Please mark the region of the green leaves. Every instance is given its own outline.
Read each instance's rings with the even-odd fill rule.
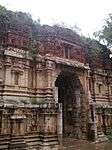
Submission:
[[[38,38],[37,34],[38,32],[38,28],[40,25],[40,20],[36,21],[32,19],[32,17],[29,13],[21,12],[17,12],[17,11],[15,12],[8,10],[4,7],[0,5],[0,36],[3,37],[5,35],[6,36],[8,32],[17,33],[22,35],[25,36],[26,39],[29,39],[29,41],[28,47],[30,55],[34,60],[38,52],[38,43],[36,42]]]
[[[85,44],[88,45],[87,53],[93,56],[98,56],[100,53],[102,49],[100,43],[96,40],[89,38],[87,38],[83,36],[82,39]]]
[[[98,40],[104,40],[102,41],[106,43],[108,47],[112,47],[112,14],[109,14],[107,19],[105,19],[105,23],[102,28],[102,30],[94,33],[94,36],[98,38],[100,39]]]
[[[109,57],[110,55],[110,51],[107,47],[107,46],[102,44],[98,41],[94,39],[83,37],[82,38],[83,42],[87,45],[86,50],[87,61],[89,62],[90,66],[90,67],[94,68],[98,67],[102,67],[101,66],[107,70],[108,69],[112,67],[110,67],[111,65],[111,61]]]
[[[39,45],[40,45],[36,40],[31,38],[29,41],[29,47],[28,45],[29,51],[29,55],[34,59],[32,60],[36,61],[36,57],[38,53]]]
[[[6,8],[0,5],[0,15],[4,14],[6,12]]]

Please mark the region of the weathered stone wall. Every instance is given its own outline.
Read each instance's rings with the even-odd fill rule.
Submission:
[[[31,139],[32,143],[32,148],[35,148],[40,146],[44,142],[45,145],[46,141],[52,142],[52,140],[54,141],[54,145],[57,145],[58,143],[57,130],[57,120],[58,110],[59,106],[56,104],[49,104],[45,103],[40,105],[35,105],[19,106],[19,107],[16,105],[6,105],[0,106],[0,137],[2,137],[4,138],[4,142],[6,142],[7,137],[9,137],[8,145],[6,146],[10,147],[12,143],[11,144],[11,139],[16,138],[16,141],[19,138],[23,138],[24,135],[25,137],[25,139],[24,140],[27,147],[30,142]],[[33,144],[33,138],[35,138],[34,145]],[[0,149],[2,146],[2,140],[1,142],[1,146]],[[35,144],[35,141],[37,141],[37,144]],[[15,149],[16,147],[18,145],[15,145]],[[30,139],[29,140],[29,141],[26,140]]]
[[[48,54],[52,56],[60,57],[61,58],[70,59],[76,61],[83,62],[81,63],[86,63],[85,54],[84,46],[83,46],[79,43],[76,44],[72,42],[65,40],[64,40],[60,38],[58,38],[54,36],[48,36],[50,37],[43,36],[39,36],[38,38],[41,44],[41,48],[39,50],[39,54],[43,55],[44,57],[47,53]],[[66,50],[68,51],[66,55]]]
[[[99,139],[100,141],[103,140],[105,134],[109,134],[108,133],[112,128],[112,123],[111,125],[112,119],[111,115],[112,107],[112,95],[111,91],[112,79],[111,72],[104,72],[104,70],[98,69],[96,71],[92,72],[89,80],[90,81],[89,85],[91,93],[91,99],[93,102],[91,103],[90,101],[91,109],[91,114],[92,122],[94,122],[92,126],[95,126],[93,127],[92,127],[95,132],[96,140]]]
[[[107,133],[110,128],[112,128],[111,105],[112,107],[112,76],[110,72],[110,74],[104,73],[104,70],[100,70],[92,71],[86,61],[85,55],[84,48],[80,43],[71,42],[60,38],[49,37],[41,37],[40,35],[39,42],[41,43],[39,49],[39,54],[37,54],[36,61],[33,61],[28,55],[28,51],[26,47],[16,47],[12,44],[13,38],[11,34],[8,39],[9,45],[0,51],[4,51],[4,55],[1,56],[0,61],[0,121],[0,135],[1,139],[5,138],[7,145],[7,150],[8,148],[12,149],[13,142],[17,140],[23,140],[19,143],[23,142],[26,147],[38,148],[44,145],[57,145],[59,140],[59,135],[63,136],[65,131],[67,135],[75,138],[84,139],[90,138],[96,140],[98,139],[99,134]],[[60,89],[60,87],[56,85],[56,80],[61,77],[61,80],[59,84],[62,84]],[[59,90],[64,89],[62,97],[59,97]],[[67,79],[67,87],[63,82]]]
[[[22,101],[27,100],[30,96],[30,91],[27,89],[29,89],[28,84],[30,80],[29,79],[28,74],[30,69],[29,62],[28,60],[23,60],[19,58],[16,58],[7,56],[4,60],[3,67],[3,72],[4,74],[2,78],[2,83],[1,87],[3,87],[2,94],[2,98],[4,99],[5,103],[13,103],[15,100],[15,104],[17,101],[17,103],[22,100]]]

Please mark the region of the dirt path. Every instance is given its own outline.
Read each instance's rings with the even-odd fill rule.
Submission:
[[[70,139],[66,139],[68,140],[63,140],[63,141],[60,145],[59,150],[112,150],[112,143],[97,143],[99,144],[90,143],[86,141],[82,141]]]

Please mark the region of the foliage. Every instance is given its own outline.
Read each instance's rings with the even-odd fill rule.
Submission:
[[[112,129],[110,129],[106,135],[106,136],[108,139],[108,140],[112,142]]]
[[[37,56],[40,44],[39,43],[37,40],[31,38],[30,40],[29,38],[29,47],[28,45],[29,50],[29,54],[33,59],[35,63],[36,60],[36,56]]]
[[[38,104],[38,100],[37,102],[36,98],[32,98],[31,100],[31,104],[34,105]]]
[[[66,23],[62,22],[58,22],[60,23],[54,23],[53,26],[55,27],[59,27],[66,30],[68,29],[72,31],[74,33],[79,33],[81,30],[76,24],[71,26],[66,25]]]
[[[4,14],[6,12],[6,8],[0,5],[0,15]]]
[[[21,29],[25,33],[29,39],[29,43],[28,47],[29,49],[29,53],[32,57],[35,61],[36,60],[36,56],[38,52],[39,47],[38,38],[38,33],[40,29],[41,34],[45,35],[47,37],[50,36],[55,35],[66,39],[69,41],[73,42],[80,43],[83,41],[83,43],[87,45],[87,55],[90,57],[94,57],[98,56],[102,54],[105,56],[105,52],[107,55],[107,48],[103,45],[101,44],[97,41],[93,39],[87,38],[83,36],[81,37],[77,34],[78,28],[77,26],[76,26],[69,28],[64,25],[55,25],[51,27],[46,25],[42,26],[40,25],[40,21],[34,21],[29,13],[19,12],[15,12],[8,10],[4,7],[0,5],[0,34],[1,36],[8,33],[7,32],[10,30],[13,30],[14,27],[15,31],[17,26],[19,33]],[[111,41],[112,31],[111,32],[112,24],[112,15],[109,15],[109,19],[106,20],[106,24],[104,27],[102,32],[99,32],[99,33],[98,37],[103,39],[105,37],[104,34],[105,36],[110,38],[107,38],[108,43],[111,43],[112,45]],[[106,56],[105,59],[107,59]],[[45,31],[45,34],[44,33]]]
[[[30,54],[33,58],[33,60],[35,55],[36,55],[38,47],[35,41],[37,41],[37,36],[38,28],[40,25],[39,21],[35,21],[33,20],[31,15],[29,13],[19,12],[15,11],[17,12],[15,12],[8,10],[4,7],[0,5],[0,36],[4,36],[3,35],[7,34],[7,32],[12,31],[18,32],[22,32],[26,35],[29,40],[29,50]],[[35,46],[37,46],[37,50],[36,48]]]
[[[101,65],[107,70],[111,64],[111,61],[109,57],[110,53],[110,51],[107,47],[107,46],[102,44],[98,41],[94,39],[84,37],[84,36],[81,37],[86,46],[86,56],[89,63],[92,68],[94,68],[97,66],[94,64]]]
[[[87,49],[89,54],[90,52],[92,55],[93,56],[97,56],[101,51],[100,43],[97,41],[93,39],[84,37],[83,35],[82,38],[82,39],[85,44],[88,45],[88,49]]]
[[[100,41],[103,40],[103,42],[106,42],[107,46],[110,47],[112,46],[112,14],[109,14],[107,19],[105,19],[105,23],[102,28],[102,30],[94,33],[94,35],[96,38],[97,36]]]
[[[4,7],[0,5],[0,16],[4,15],[2,16],[8,19],[6,20],[10,23],[14,23],[14,25],[17,21],[17,23],[31,26],[36,26],[40,24],[39,21],[35,21],[33,20],[31,15],[28,13],[22,12],[18,11],[20,12],[17,11],[15,12],[8,10]]]

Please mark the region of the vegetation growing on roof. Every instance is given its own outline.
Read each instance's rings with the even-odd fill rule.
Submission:
[[[110,14],[109,13],[108,18],[105,19],[105,24],[103,25],[101,30],[94,33],[95,37],[96,37],[100,40],[99,41],[103,40],[101,41],[105,42],[108,47],[112,47],[112,14]]]
[[[86,53],[87,59],[89,63],[92,68],[96,68],[98,66],[103,67],[103,69],[107,69],[111,68],[111,65],[112,63],[109,57],[110,53],[110,51],[107,46],[102,44],[98,41],[94,39],[84,37],[83,35],[82,37],[81,37],[86,46]]]
[[[35,59],[38,52],[39,44],[37,41],[38,41],[38,37],[39,35],[44,36],[55,36],[60,37],[64,39],[77,44],[78,43],[80,43],[80,45],[85,46],[86,44],[86,52],[88,60],[89,62],[89,58],[91,63],[95,62],[97,56],[98,57],[101,59],[102,59],[103,63],[108,62],[110,61],[109,56],[110,52],[108,48],[104,45],[103,46],[100,42],[93,39],[87,38],[83,36],[82,37],[78,35],[76,31],[73,30],[63,26],[56,25],[52,26],[44,25],[42,26],[39,21],[37,21],[33,20],[31,15],[27,13],[21,12],[15,12],[8,10],[4,7],[0,5],[0,36],[1,36],[12,30],[12,31],[24,33],[29,39],[29,50],[31,55],[33,59]],[[107,41],[108,45],[111,45],[112,43],[112,30],[111,32],[112,26],[112,16],[110,13],[109,17],[110,18],[106,20],[106,23],[103,28],[102,32],[99,32],[99,38],[104,39]],[[54,42],[56,41],[54,40],[53,40]]]
[[[9,32],[15,33],[16,34],[18,33],[23,35],[24,36],[29,39],[29,49],[30,53],[34,59],[34,54],[38,51],[36,50],[34,44],[36,40],[37,42],[38,29],[40,25],[41,24],[37,21],[35,21],[31,18],[33,17],[28,13],[20,12],[15,12],[8,10],[4,7],[3,8],[0,4],[0,36],[4,36],[5,35]]]

